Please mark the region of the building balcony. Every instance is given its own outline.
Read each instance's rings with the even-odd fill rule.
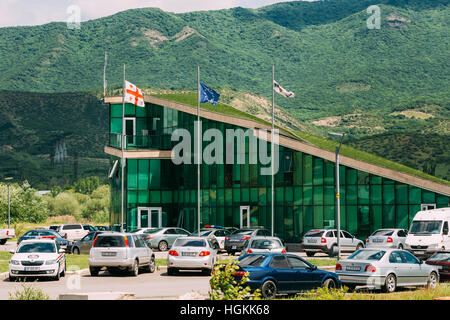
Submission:
[[[170,139],[171,135],[165,134],[160,135],[126,135],[125,138],[124,152],[123,157],[132,159],[135,158],[153,158],[164,159],[171,158],[171,152],[173,145],[177,142],[172,142]],[[107,154],[118,157],[122,157],[122,135],[117,133],[110,133],[108,143],[104,150]]]

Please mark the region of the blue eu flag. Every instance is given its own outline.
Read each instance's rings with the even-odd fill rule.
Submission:
[[[220,94],[215,91],[204,84],[202,83],[200,83],[200,102],[203,103],[210,103],[217,106],[220,95]]]

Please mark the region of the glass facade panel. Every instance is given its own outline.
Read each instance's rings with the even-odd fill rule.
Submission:
[[[281,147],[280,169],[275,178],[275,232],[287,243],[300,241],[304,233],[314,228],[336,228],[335,164],[319,157]],[[341,165],[339,175],[340,179],[341,227],[363,239],[379,228],[388,227],[407,228],[422,203],[436,203],[438,208],[448,206],[450,200],[447,196]],[[194,231],[197,225],[197,164],[174,165],[170,159],[128,159],[126,168],[125,225],[128,230],[137,227],[137,207],[162,207],[167,216],[167,225],[178,226]],[[209,223],[232,227],[240,227],[240,206],[251,206],[251,224],[271,229],[271,177],[260,175],[261,166],[244,164],[201,165],[201,225]],[[164,133],[154,146],[166,146],[170,149],[170,138],[174,128],[186,128],[192,133],[196,116],[154,105],[139,109],[127,104],[126,116],[136,117],[137,134],[148,131],[148,135]],[[120,167],[111,181],[111,224],[117,231],[121,218]],[[122,105],[111,105],[110,133],[120,133],[122,125]],[[223,132],[236,126],[207,120],[202,129],[217,128]],[[244,156],[248,164],[249,156],[249,147],[247,142]],[[154,122],[155,117],[161,119]]]

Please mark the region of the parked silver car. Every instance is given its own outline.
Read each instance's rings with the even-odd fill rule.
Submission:
[[[224,246],[225,242],[225,238],[231,234],[231,231],[221,228],[205,228],[200,230],[200,235],[196,232],[192,233],[192,236],[197,236],[206,237],[210,239],[212,239],[218,243],[220,248],[219,250],[225,250]]]
[[[178,238],[174,243],[170,251],[168,252],[167,261],[168,270],[167,271],[168,275],[172,275],[179,270],[201,269],[205,274],[209,275],[218,259],[217,252],[219,246],[216,241],[215,245],[210,239],[202,237],[185,237],[183,238]]]
[[[274,237],[253,237],[246,241],[246,243],[242,251],[241,255],[253,253],[261,253],[265,252],[270,253],[286,253],[286,249],[283,243],[280,238]]]
[[[337,252],[337,229],[315,229],[307,232],[304,236],[302,240],[302,248],[306,253],[309,258],[320,252],[325,253],[331,256],[335,255]],[[341,230],[340,237],[340,242],[341,252],[353,252],[362,248],[364,248],[364,242],[358,239],[347,231]]]
[[[342,284],[348,287],[352,290],[358,286],[362,286],[374,289],[381,289],[385,292],[394,292],[398,286],[426,286],[434,289],[439,281],[439,274],[437,268],[433,266],[425,264],[406,250],[390,249],[367,248],[359,250],[351,255],[347,259],[338,261],[336,265],[336,271]]]
[[[369,248],[375,247],[392,248],[396,248],[401,249],[405,248],[405,242],[408,231],[404,229],[380,229],[371,234],[366,240],[366,247]]]
[[[102,268],[106,267],[109,273],[114,273],[120,271],[130,271],[133,276],[137,276],[141,267],[145,267],[146,271],[151,273],[155,271],[155,256],[152,250],[147,245],[142,235],[135,235],[128,233],[121,233],[105,232],[97,236],[90,251],[89,266],[91,276],[97,276]]]
[[[181,228],[173,227],[167,227],[165,228],[148,229],[146,233],[145,231],[146,237],[146,241],[149,247],[159,249],[159,251],[167,251],[172,245],[178,237],[186,237],[192,235],[186,230]]]

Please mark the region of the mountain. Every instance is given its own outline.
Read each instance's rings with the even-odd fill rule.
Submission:
[[[196,88],[196,66],[200,64],[202,81],[219,91],[247,92],[270,99],[271,93],[271,65],[275,63],[275,77],[281,85],[296,93],[294,100],[276,96],[276,102],[300,123],[301,129],[322,136],[337,128],[348,133],[348,144],[383,156],[387,149],[397,151],[389,154],[398,161],[420,169],[436,164],[436,176],[450,178],[450,123],[450,80],[448,55],[450,43],[449,0],[380,0],[376,2],[365,0],[330,0],[313,2],[294,1],[255,9],[240,8],[175,14],[152,8],[129,10],[107,17],[82,23],[80,30],[69,30],[65,23],[52,23],[40,26],[0,28],[0,90],[42,93],[41,100],[54,95],[59,99],[67,99],[66,111],[73,114],[84,102],[61,92],[98,92],[103,86],[104,51],[108,52],[107,80],[110,91],[121,87],[123,63],[126,64],[127,79],[142,88],[191,89]],[[381,8],[381,29],[368,30],[366,22],[370,15],[365,9],[375,3]],[[88,140],[88,133],[98,137],[98,132],[82,130],[90,120],[83,118],[76,129],[81,133],[76,142],[80,146]],[[14,139],[24,139],[30,123],[16,128]],[[408,152],[412,140],[419,152]],[[42,124],[51,130],[57,122]],[[43,103],[42,108],[51,108],[51,103]],[[94,141],[95,151],[101,145]]]

